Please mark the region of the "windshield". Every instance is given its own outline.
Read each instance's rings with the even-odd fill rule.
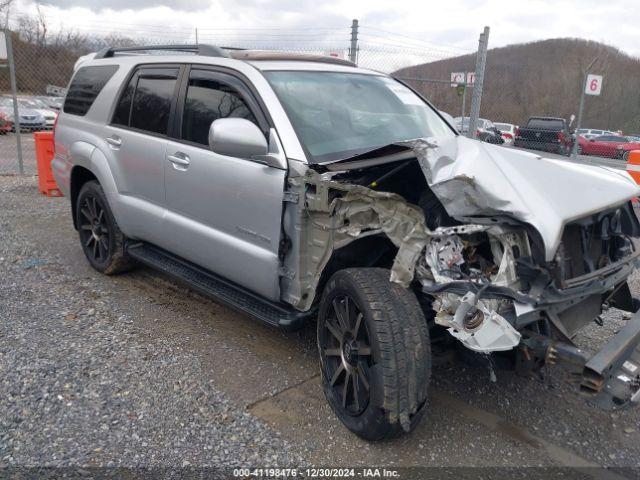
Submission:
[[[503,132],[510,132],[512,127],[512,125],[510,124],[500,123],[496,123],[494,124],[497,129]]]
[[[264,72],[284,107],[297,134],[310,156],[310,162],[317,163],[344,159],[391,143],[423,137],[452,137],[456,135],[431,107],[404,85],[388,77],[353,73],[290,71]]]

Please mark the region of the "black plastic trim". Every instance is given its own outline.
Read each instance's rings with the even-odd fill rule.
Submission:
[[[202,294],[275,327],[287,330],[295,330],[302,327],[309,320],[314,319],[316,312],[315,308],[305,312],[298,311],[285,304],[272,302],[201,267],[153,245],[141,242],[127,245],[126,250],[129,255],[140,262],[185,283],[192,288]]]

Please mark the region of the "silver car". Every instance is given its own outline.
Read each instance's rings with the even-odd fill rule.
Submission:
[[[336,416],[351,430],[368,441],[410,432],[427,413],[432,356],[454,350],[490,369],[499,363],[526,375],[545,373],[544,367],[555,363],[568,370],[577,390],[604,409],[637,403],[640,393],[640,316],[636,315],[597,353],[578,349],[570,340],[586,325],[599,320],[604,305],[635,312],[639,308],[626,283],[640,253],[640,226],[630,201],[640,190],[626,173],[564,162],[463,138],[421,96],[394,79],[335,58],[251,51],[228,51],[210,45],[106,49],[78,60],[55,131],[54,176],[71,203],[71,212],[86,258],[95,269],[108,275],[128,270],[138,262],[151,266],[228,305],[279,328],[293,329],[317,318],[317,340],[323,391]]]
[[[27,97],[18,99],[19,106],[27,109],[32,110],[38,113],[43,117],[44,121],[44,129],[52,129],[55,122],[57,116],[57,112],[48,107],[48,104],[42,100],[36,97]]]
[[[45,119],[41,112],[27,106],[18,99],[18,110],[20,129],[30,131],[41,130],[45,128],[46,124]],[[12,126],[12,130],[15,130],[15,117],[14,113],[13,100],[7,97],[0,97],[0,111],[6,119]]]

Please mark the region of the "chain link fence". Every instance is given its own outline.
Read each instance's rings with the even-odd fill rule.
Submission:
[[[257,29],[251,33],[219,31],[201,29],[186,33],[169,32],[161,35],[155,30],[144,32],[128,32],[113,34],[102,31],[88,31],[81,28],[70,30],[66,33],[44,34],[38,24],[22,20],[27,26],[17,24],[6,32],[13,46],[13,59],[16,84],[16,98],[18,106],[18,122],[15,121],[9,68],[4,68],[0,75],[0,174],[13,174],[22,171],[27,174],[36,174],[34,139],[32,132],[51,129],[58,110],[61,106],[65,88],[72,74],[74,65],[80,56],[99,50],[107,46],[117,46],[203,43],[235,48],[293,52],[333,56],[348,59],[354,55],[359,66],[387,73],[399,71],[407,66],[431,62],[457,53],[434,48],[419,48],[409,45],[383,45],[380,39],[372,35],[368,40],[364,33],[362,43],[350,43],[353,30],[346,28],[328,35],[310,34],[303,32],[288,33],[273,29]],[[18,145],[18,135],[20,140],[23,162],[19,162]],[[19,123],[19,132],[15,131]]]
[[[631,57],[616,49],[596,42],[577,39],[554,39],[493,49],[487,52],[478,124],[472,135],[479,139],[516,147],[562,155],[577,155],[583,162],[617,159],[622,167],[631,150],[640,150],[640,59]],[[440,81],[453,73],[476,72],[477,54],[467,54],[402,69],[395,74],[412,80],[407,81],[441,109],[456,117],[470,116],[469,95],[475,87],[466,87],[466,102],[460,102],[464,89]],[[457,124],[465,131],[468,127],[469,120],[465,119]]]
[[[80,27],[49,34],[37,21],[22,18],[5,32],[12,42],[18,116],[15,120],[10,73],[6,60],[0,72],[0,174],[36,173],[33,131],[51,129],[75,63],[80,56],[110,46],[206,43],[230,47],[330,55],[354,60],[361,67],[387,73],[403,81],[425,96],[440,110],[456,118],[458,129],[469,136],[484,141],[563,154],[572,153],[624,159],[629,151],[640,147],[640,97],[639,61],[601,44],[578,40],[552,40],[493,49],[487,52],[484,75],[479,79],[475,72],[482,57],[477,51],[434,45],[355,23],[349,28],[328,30],[319,28],[293,32],[274,28],[258,28],[241,31],[204,29],[160,33],[160,29],[112,32]],[[582,117],[579,110],[588,74],[600,74],[601,95],[584,95]],[[557,119],[530,129],[525,128],[530,117],[549,117]],[[22,165],[17,151],[22,148]]]

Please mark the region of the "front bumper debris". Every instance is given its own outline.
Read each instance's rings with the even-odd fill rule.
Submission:
[[[638,311],[618,333],[598,352],[593,355],[567,343],[557,342],[542,336],[530,337],[523,342],[533,349],[544,353],[547,363],[552,364],[557,363],[569,372],[571,381],[577,386],[579,391],[588,398],[590,402],[605,410],[612,410],[640,403],[640,311]]]

